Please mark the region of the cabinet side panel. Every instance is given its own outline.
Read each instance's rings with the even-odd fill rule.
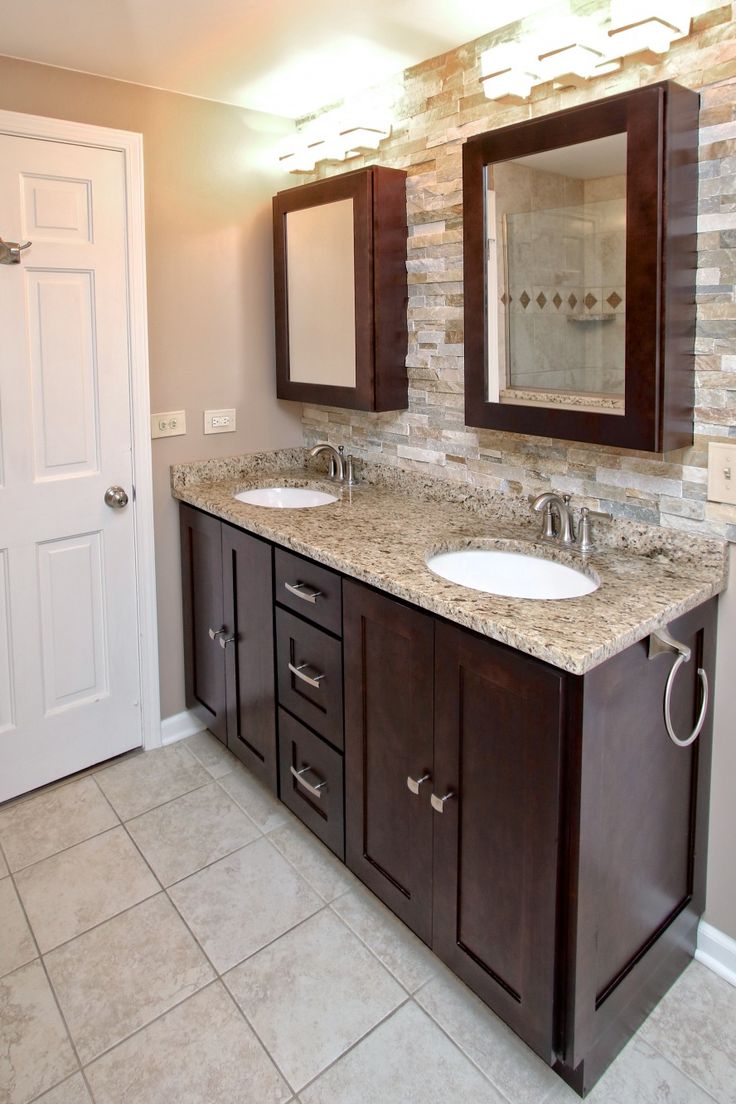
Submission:
[[[432,704],[433,618],[356,584],[343,583],[345,679],[346,863],[387,905],[427,942],[431,934],[432,815],[429,803],[430,777],[413,794],[406,784],[409,776],[417,780],[432,773]]]
[[[374,336],[376,365],[375,378],[375,410],[382,411],[406,409],[408,403],[408,377],[406,362],[408,342],[407,323],[407,242],[406,177],[405,171],[376,166],[373,170],[374,296]]]
[[[233,527],[223,524],[222,553],[222,568],[225,608],[230,619],[228,629],[236,639],[226,648],[227,736],[228,747],[275,792],[277,788],[277,758],[275,712],[273,623],[272,548],[270,544]]]
[[[222,651],[209,636],[209,629],[219,630],[224,626],[221,557],[221,521],[182,504],[180,512],[185,659],[186,703],[221,741],[226,742],[226,722],[224,660]]]
[[[557,910],[561,721],[564,676],[548,666],[462,630],[441,624],[436,631],[435,795],[454,794],[435,817],[434,950],[547,1061],[552,1060]]]
[[[649,659],[645,639],[585,676],[577,913],[577,946],[575,972],[573,1040],[568,1040],[567,1061],[573,1068],[592,1056],[600,1074],[692,956],[696,925],[704,906],[703,876],[710,752],[710,720],[692,747],[677,747],[668,737],[662,716],[665,685],[675,657],[668,654]],[[672,692],[672,717],[676,732],[687,735],[693,728],[700,705],[698,667],[703,666],[712,682],[715,635],[714,601],[675,621],[670,627],[674,636],[692,649],[693,659],[680,670]]]

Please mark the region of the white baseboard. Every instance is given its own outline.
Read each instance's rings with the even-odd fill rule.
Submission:
[[[193,712],[184,709],[184,711],[161,720],[161,741],[164,746],[178,741],[204,730],[206,726]]]
[[[697,949],[695,955],[695,959],[736,987],[736,940],[706,922],[702,921],[699,923]]]

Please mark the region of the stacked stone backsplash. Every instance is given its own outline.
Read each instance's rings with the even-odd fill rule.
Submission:
[[[409,409],[391,414],[371,414],[307,405],[302,414],[306,444],[326,439],[367,460],[520,495],[551,489],[572,494],[576,504],[611,510],[617,516],[736,541],[736,507],[706,502],[708,440],[736,439],[736,116],[736,27],[731,3],[695,18],[691,37],[677,44],[656,67],[628,60],[619,74],[586,82],[582,88],[553,91],[550,84],[535,89],[530,104],[511,106],[486,101],[479,82],[481,51],[498,41],[523,37],[534,25],[527,19],[404,72],[392,85],[395,102],[393,134],[371,158],[320,167],[317,177],[331,175],[376,162],[407,170],[408,251]],[[472,428],[464,423],[463,365],[462,144],[470,135],[664,79],[672,79],[701,92],[700,171],[697,340],[693,368],[696,384],[695,440],[692,448],[662,456]]]

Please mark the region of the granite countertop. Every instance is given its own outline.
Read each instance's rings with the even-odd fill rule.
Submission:
[[[505,496],[378,465],[359,465],[359,486],[343,489],[327,480],[312,460],[306,469],[306,450],[292,449],[172,467],[172,495],[224,520],[475,631],[579,676],[724,589],[727,581],[726,543],[641,525],[599,523],[593,533],[600,549],[587,556],[537,541],[539,522],[524,498]],[[498,597],[453,584],[432,573],[424,562],[430,552],[465,547],[493,547],[498,542],[518,542],[519,549],[575,566],[600,579],[600,589],[582,598],[546,601]],[[232,495],[248,486],[311,485],[338,495],[336,503],[309,509],[272,509],[238,503]]]

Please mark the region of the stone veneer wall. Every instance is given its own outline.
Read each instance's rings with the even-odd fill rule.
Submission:
[[[393,134],[372,157],[318,168],[321,177],[375,162],[407,169],[409,332],[408,366],[410,386],[408,411],[379,415],[305,405],[302,421],[307,445],[325,438],[368,460],[524,495],[550,489],[573,494],[576,503],[612,510],[616,516],[736,540],[736,507],[706,502],[707,441],[711,439],[736,439],[736,261],[736,31],[731,3],[696,18],[691,36],[675,46],[660,64],[651,67],[629,59],[620,73],[555,93],[550,84],[537,88],[529,105],[507,106],[486,101],[479,82],[479,54],[495,42],[524,36],[534,24],[527,19],[406,71],[393,83],[396,102]],[[661,458],[651,454],[476,429],[465,426],[463,386],[462,143],[473,134],[663,79],[671,79],[701,91],[700,196],[697,345],[693,368],[697,379],[695,446]]]

